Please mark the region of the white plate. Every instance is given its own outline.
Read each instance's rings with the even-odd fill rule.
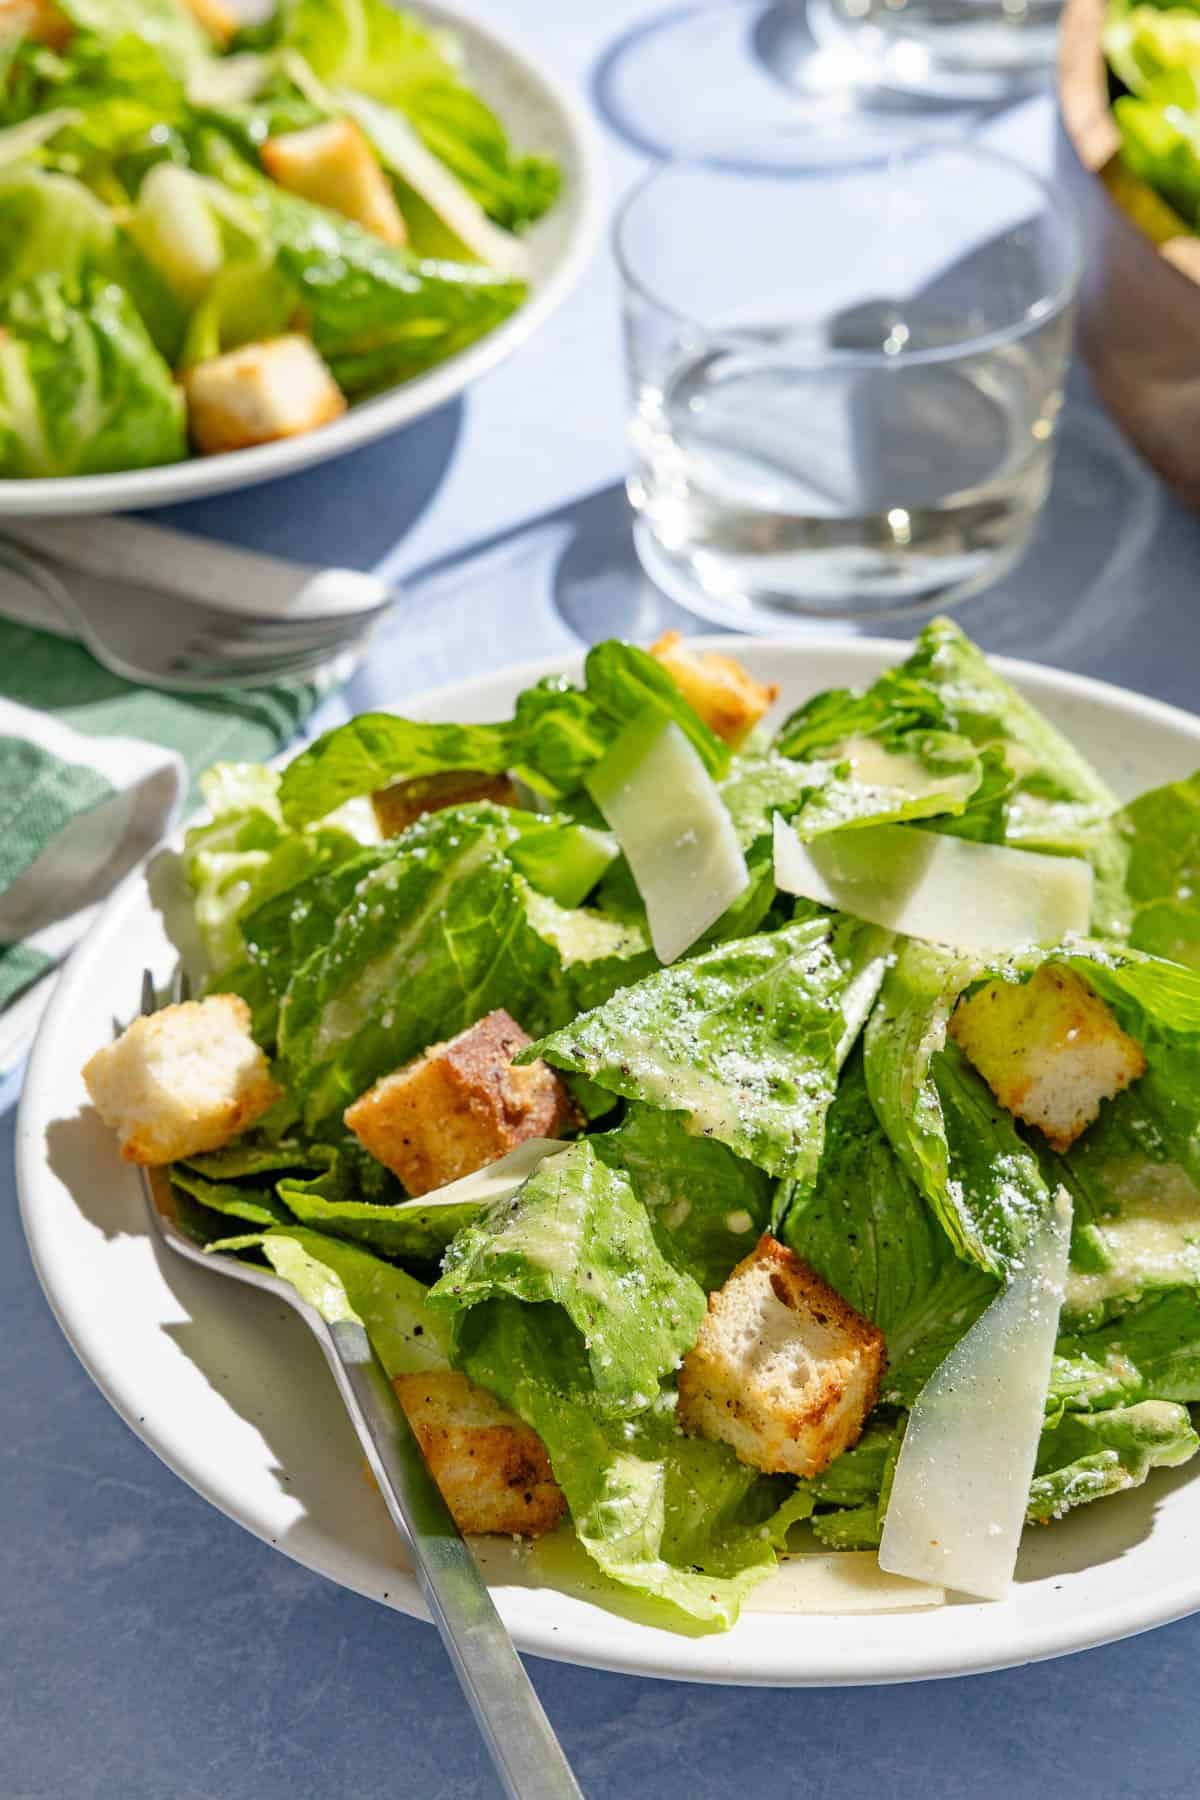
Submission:
[[[175,960],[143,878],[135,877],[114,898],[60,981],[32,1057],[19,1121],[18,1172],[25,1229],[39,1276],[61,1324],[87,1369],[129,1425],[184,1479],[233,1518],[312,1569],[411,1614],[424,1612],[379,1498],[361,1475],[361,1458],[318,1349],[296,1317],[273,1301],[156,1252],[147,1234],[138,1184],[87,1104],[79,1066],[134,1007],[144,962],[165,977]],[[1048,1657],[1118,1638],[1200,1609],[1200,1471],[1185,1468],[1072,1515],[1059,1526],[1027,1532],[1012,1597],[1003,1604],[958,1603],[925,1612],[824,1616],[760,1610],[772,1597],[763,1593],[728,1635],[685,1636],[638,1622],[636,1607],[588,1593],[586,1580],[551,1586],[540,1560],[492,1543],[486,1555],[499,1606],[519,1646],[526,1651],[605,1668],[695,1680],[788,1685],[881,1682],[958,1674]],[[1125,797],[1200,765],[1200,719],[1105,685],[1017,663],[999,663]],[[820,688],[866,683],[905,650],[896,642],[743,640],[736,651],[756,675],[782,683],[781,712]],[[565,664],[557,658],[442,689],[407,711],[430,719],[480,721],[507,715],[520,688]]]
[[[603,183],[593,128],[585,109],[567,87],[541,71],[533,55],[504,34],[449,5],[420,0],[416,10],[434,26],[454,31],[461,44],[472,82],[495,111],[519,149],[543,151],[558,160],[564,178],[555,207],[523,236],[530,253],[530,296],[520,309],[476,344],[420,376],[352,407],[342,418],[311,433],[263,446],[154,468],[101,475],[34,480],[0,480],[0,517],[57,515],[129,510],[178,502],[260,483],[336,457],[407,425],[461,394],[469,385],[518,349],[565,299],[589,260],[604,222]]]

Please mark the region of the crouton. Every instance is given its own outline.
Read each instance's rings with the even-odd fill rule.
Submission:
[[[758,683],[737,660],[716,652],[697,652],[688,648],[677,631],[669,631],[658,639],[649,653],[662,665],[691,706],[717,736],[736,748],[765,714],[778,695],[778,685]]]
[[[21,38],[29,38],[54,50],[62,50],[73,34],[74,27],[52,0],[0,0],[0,43],[10,43]]]
[[[264,168],[278,184],[301,197],[347,217],[390,244],[402,245],[408,235],[389,180],[362,129],[351,119],[339,118],[266,140],[259,151]]]
[[[105,1123],[118,1133],[122,1158],[131,1162],[155,1166],[219,1148],[258,1120],[283,1092],[271,1078],[266,1056],[250,1035],[250,1009],[238,995],[218,994],[199,1001],[173,1005],[134,1021],[114,1043],[94,1053],[82,1074],[90,1096]]]
[[[698,1340],[680,1367],[678,1417],[685,1431],[728,1444],[742,1462],[768,1472],[813,1477],[856,1442],[875,1403],[887,1361],[883,1335],[787,1248],[765,1233],[752,1252],[735,1267],[722,1288],[711,1296]]]
[[[344,1122],[370,1154],[397,1175],[411,1195],[421,1195],[483,1168],[531,1137],[557,1137],[573,1117],[569,1095],[559,1077],[542,1060],[514,1069],[512,1058],[532,1041],[505,1010],[495,1010],[448,1042],[435,1044],[413,1062],[383,1078],[345,1110]]]
[[[1043,965],[1026,984],[994,980],[959,1002],[948,1028],[951,1036],[985,1080],[1001,1106],[1042,1132],[1053,1149],[1064,1153],[1097,1117],[1101,1106],[1145,1072],[1146,1062],[1141,1046],[1122,1029],[1105,1003],[1071,970],[1060,965]]]
[[[464,1533],[539,1536],[556,1528],[566,1513],[566,1499],[554,1478],[545,1447],[535,1432],[489,1393],[459,1373],[442,1371],[397,1376],[393,1384],[423,1453],[458,1528]]]
[[[401,781],[373,793],[371,798],[377,824],[383,837],[396,836],[421,816],[466,803],[487,800],[505,806],[516,806],[516,792],[508,775],[461,769]]]
[[[339,417],[347,405],[330,372],[308,339],[300,335],[288,335],[247,345],[195,365],[183,375],[192,440],[202,454],[215,454],[297,436]]]
[[[198,24],[219,47],[226,47],[239,28],[238,16],[221,0],[185,0],[186,6]]]

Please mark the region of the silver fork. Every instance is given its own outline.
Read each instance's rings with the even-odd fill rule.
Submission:
[[[62,558],[41,544],[32,549],[0,536],[0,565],[30,585],[48,602],[59,619],[107,669],[126,679],[170,690],[196,691],[265,684],[307,676],[348,650],[362,651],[372,629],[397,596],[380,582],[353,572],[325,572],[324,589],[329,598],[321,601],[322,576],[314,579],[312,600],[287,614],[232,610],[171,587],[168,591],[129,572],[114,574]],[[329,603],[334,585],[342,588],[337,604]],[[220,545],[211,547],[212,557],[225,555]]]
[[[474,1557],[456,1527],[385,1372],[360,1323],[327,1323],[288,1283],[265,1270],[224,1253],[206,1253],[184,1233],[171,1215],[168,1184],[140,1170],[150,1227],[160,1242],[190,1262],[267,1292],[294,1308],[317,1337],[394,1523],[410,1547],[425,1597],[506,1793],[513,1800],[583,1800],[582,1792],[495,1606]],[[143,972],[141,1012],[148,1015],[159,1007],[149,970]],[[185,1000],[190,989],[182,972],[173,983],[173,999]]]

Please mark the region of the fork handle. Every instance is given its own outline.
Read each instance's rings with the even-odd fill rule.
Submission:
[[[394,1523],[411,1546],[425,1597],[507,1794],[511,1800],[583,1800],[582,1793],[472,1555],[454,1523],[391,1384],[360,1323],[347,1321],[332,1323],[321,1335],[333,1372]]]

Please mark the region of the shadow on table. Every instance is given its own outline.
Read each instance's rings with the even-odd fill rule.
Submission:
[[[1161,574],[1161,562],[1185,548],[1200,556],[1200,525],[1183,514],[1077,380],[1061,424],[1052,490],[1024,558],[997,584],[953,610],[986,650],[1104,676],[1174,699],[1190,677],[1175,649],[1191,626],[1191,590]],[[525,657],[562,651],[612,635],[647,641],[668,628],[691,632],[712,629],[674,603],[648,580],[637,561],[624,485],[615,483],[410,572],[404,579],[409,602],[397,609],[388,631],[405,637],[428,685],[498,668]],[[795,621],[795,636],[870,634],[908,640],[928,614],[891,622]],[[401,660],[385,650],[349,696],[358,707],[393,703]]]
[[[217,537],[253,549],[299,561],[372,570],[413,527],[435,496],[455,453],[463,418],[463,401],[455,400],[382,440],[293,475],[245,489],[147,513],[144,517],[180,529]]]

